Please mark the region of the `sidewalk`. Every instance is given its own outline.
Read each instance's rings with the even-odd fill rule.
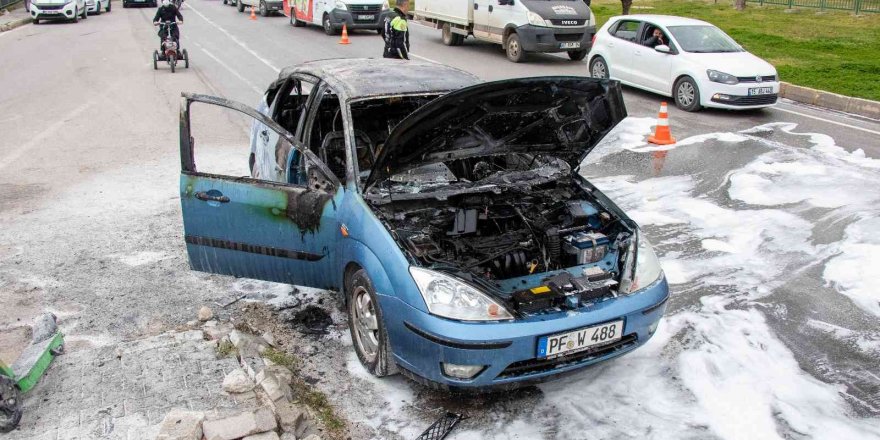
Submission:
[[[11,30],[23,25],[31,22],[31,17],[20,3],[13,7],[15,8],[7,13],[0,16],[0,32]]]

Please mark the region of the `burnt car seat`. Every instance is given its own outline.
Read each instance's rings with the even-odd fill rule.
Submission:
[[[345,181],[345,136],[343,130],[329,132],[324,138],[321,148],[321,158],[334,174],[341,180]],[[365,132],[358,130],[354,130],[359,167],[363,170],[371,168],[375,157],[375,148],[372,140]]]

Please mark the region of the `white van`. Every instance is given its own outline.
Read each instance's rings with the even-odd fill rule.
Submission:
[[[468,35],[478,40],[494,42],[502,45],[511,61],[520,63],[528,52],[566,52],[573,61],[582,61],[589,51],[596,28],[596,18],[584,0],[416,0],[414,13],[416,20],[429,26],[442,30],[443,42],[450,46],[459,46]]]
[[[384,20],[392,11],[387,0],[284,0],[284,11],[289,17],[292,25],[298,27],[309,24],[320,25],[328,35],[337,35],[342,29],[344,24],[349,30],[361,29],[374,30],[381,33],[384,26]]]

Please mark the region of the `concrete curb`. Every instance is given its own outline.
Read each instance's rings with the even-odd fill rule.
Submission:
[[[807,104],[853,114],[869,118],[880,120],[880,102],[864,99],[852,97],[795,85],[781,81],[780,90],[780,97]]]
[[[24,25],[32,22],[32,17],[24,17],[26,18],[19,19],[8,23],[0,24],[0,32],[9,31]]]

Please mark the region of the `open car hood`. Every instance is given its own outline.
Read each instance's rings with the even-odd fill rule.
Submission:
[[[505,80],[480,84],[455,91],[432,101],[410,115],[393,129],[379,155],[366,182],[368,188],[399,173],[429,164],[464,158],[519,153],[545,153],[567,161],[574,169],[610,130],[627,116],[619,83],[615,81],[576,77],[537,77]]]

